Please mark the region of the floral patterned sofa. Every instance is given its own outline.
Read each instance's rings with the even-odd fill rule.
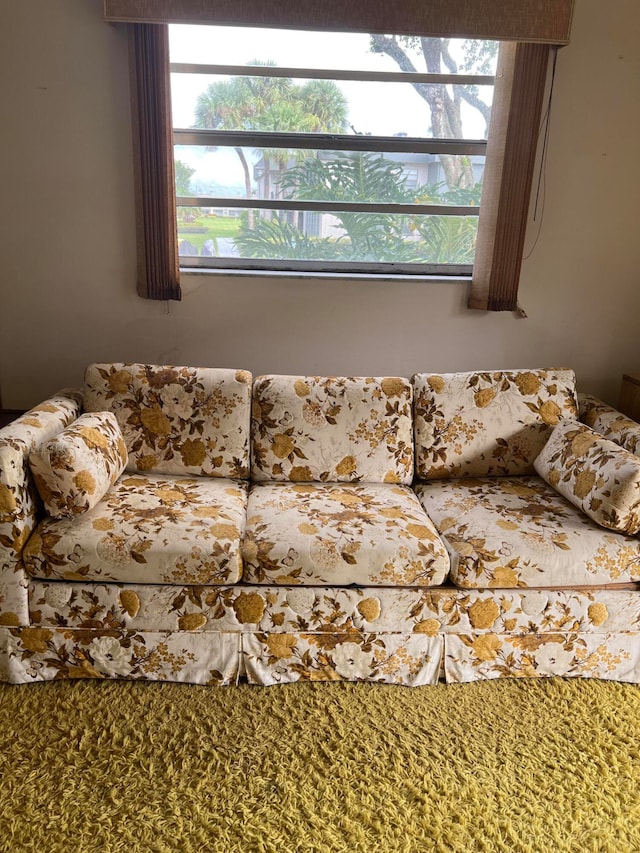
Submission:
[[[83,390],[61,392],[0,431],[0,680],[17,683],[72,677],[120,677],[230,685],[243,677],[256,684],[343,679],[419,685],[510,676],[570,675],[640,681],[640,427],[593,397],[581,396],[579,413],[573,373],[567,370],[524,370],[366,378],[263,376],[254,381],[248,372],[114,363],[89,366]]]

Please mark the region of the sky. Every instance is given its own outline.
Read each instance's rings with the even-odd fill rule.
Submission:
[[[170,29],[170,54],[172,62],[242,65],[258,60],[271,60],[283,67],[355,70],[400,71],[395,63],[389,56],[370,53],[368,34],[327,33],[224,27],[172,25]],[[429,136],[429,108],[409,83],[386,83],[339,81],[339,85],[349,101],[349,123],[358,133],[391,136],[401,133],[411,136]],[[231,150],[219,149],[211,154],[201,148],[191,150],[181,147],[177,157],[196,170],[192,182],[216,180],[226,185],[243,184],[243,175],[238,156]],[[172,74],[172,93],[174,128],[188,128],[194,125],[194,109],[197,97],[216,78],[193,74]],[[465,132],[468,138],[481,138],[485,124],[477,119],[477,113],[469,108],[466,117]],[[482,87],[480,93],[484,100],[490,101],[492,87]],[[425,69],[416,59],[417,71]],[[452,43],[452,53],[460,49]],[[256,156],[247,152],[249,160]]]

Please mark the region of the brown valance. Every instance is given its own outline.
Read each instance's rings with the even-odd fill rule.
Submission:
[[[400,3],[383,0],[297,0],[289,4],[278,0],[104,0],[105,18],[108,22],[209,24],[321,30],[341,30],[361,32],[405,34],[444,37],[458,37],[536,42],[560,45],[568,43],[571,23],[573,0],[442,0],[406,0]]]

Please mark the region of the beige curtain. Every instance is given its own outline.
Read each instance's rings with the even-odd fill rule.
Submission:
[[[528,216],[529,201],[534,170],[550,52],[553,48],[542,44],[512,43],[501,46],[486,157],[476,250],[468,307],[481,310],[500,311],[514,311],[518,309],[518,287]]]

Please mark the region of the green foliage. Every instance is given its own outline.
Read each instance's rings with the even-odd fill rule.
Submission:
[[[191,195],[190,184],[190,180],[195,171],[196,170],[179,160],[175,160],[175,168],[176,194],[180,196],[187,196]]]
[[[380,155],[372,153],[350,153],[336,152],[332,159],[308,158],[302,163],[286,170],[279,183],[280,187],[297,199],[361,202],[408,202],[409,196],[404,186],[403,165],[387,159]]]
[[[423,250],[425,254],[424,262],[435,264],[472,264],[474,259],[477,231],[477,222],[476,218],[460,217],[429,216],[431,217],[417,217],[413,223],[414,230],[423,238],[418,244]]]
[[[234,241],[243,258],[410,263],[473,263],[477,224],[477,218],[335,211],[336,237],[311,238],[300,226],[299,214],[252,211],[243,214]],[[442,157],[447,182],[407,189],[403,165],[374,153],[337,153],[331,157],[309,156],[309,152],[264,150],[264,198],[269,198],[270,163],[278,162],[280,175],[275,187],[277,196],[291,199],[341,202],[479,205],[481,185],[473,182],[473,170],[470,160]],[[300,85],[285,77],[235,77],[211,84],[196,100],[196,127],[215,129],[341,133],[347,129],[347,100],[333,81],[312,80]],[[455,61],[449,52],[449,40],[421,40],[408,37],[392,38],[380,36],[371,39],[372,50],[388,53],[404,70],[411,70],[411,55],[427,60],[428,49],[434,48],[433,62],[445,64],[443,70],[454,70]],[[433,94],[442,90],[452,123],[452,131],[440,128],[441,136],[453,136],[460,119],[460,96],[484,114],[488,107],[479,100],[476,87],[455,86],[452,99],[444,86],[423,87],[420,91],[433,115],[439,100]],[[460,70],[486,73],[498,47],[490,43],[466,40]],[[235,148],[244,168],[247,198],[252,194],[250,170],[242,149]],[[275,65],[270,61],[265,63],[254,61],[256,65]]]
[[[347,120],[347,100],[334,81],[317,80],[298,86],[291,78],[271,77],[241,77],[212,83],[197,99],[195,113],[196,127],[205,129],[273,131],[278,132],[320,132],[339,133],[345,129]],[[265,149],[264,153],[265,169],[265,193],[268,198],[268,180],[270,161],[276,160],[283,168],[291,156],[289,152]],[[245,177],[245,191],[248,199],[252,195],[251,175],[245,154],[239,146],[235,150],[241,162]],[[255,60],[252,65],[275,66],[273,61],[262,62]]]
[[[196,208],[198,215],[187,222],[180,218],[180,208],[178,214],[178,240],[187,240],[197,247],[198,252],[202,252],[203,244],[208,240],[213,240],[216,247],[218,238],[235,238],[240,228],[240,218],[206,215]]]
[[[485,75],[489,75],[493,73],[495,62],[499,47],[499,42],[495,41],[479,40],[468,39],[463,41],[462,47],[463,55],[463,59],[460,64],[460,70],[466,73],[475,73]]]
[[[235,242],[242,256],[251,258],[371,262],[451,264],[473,263],[477,223],[475,218],[338,211],[334,213],[341,237],[312,238],[293,225],[286,214],[257,219],[252,229],[245,215]],[[466,205],[477,204],[481,185],[463,189],[448,189],[445,184],[427,185],[411,191],[406,188],[402,165],[373,153],[340,153],[330,159],[310,158],[283,173],[278,185],[289,198],[314,201],[411,203],[417,200],[427,203]]]
[[[447,204],[457,206],[479,206],[482,192],[482,182],[477,182],[469,187],[457,187],[449,188],[445,181],[434,184],[430,184],[417,188],[412,194],[415,202],[425,204]]]
[[[291,78],[273,77],[242,77],[212,83],[197,99],[195,113],[195,127],[210,129],[245,130],[264,130],[286,132],[321,132],[338,133],[345,129],[347,117],[347,100],[334,81],[321,80],[308,82],[302,85],[295,84]],[[276,66],[273,61],[261,62],[257,60],[250,64],[264,66]]]

